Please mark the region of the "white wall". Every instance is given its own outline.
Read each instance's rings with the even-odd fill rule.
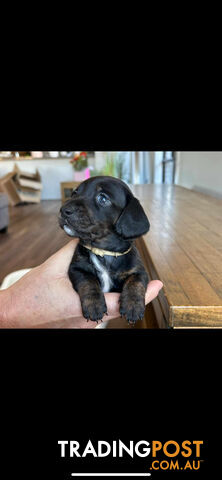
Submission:
[[[222,197],[222,152],[177,152],[177,165],[175,183],[184,187],[195,190],[218,197]]]

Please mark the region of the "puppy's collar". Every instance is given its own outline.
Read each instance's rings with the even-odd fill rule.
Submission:
[[[105,250],[90,246],[86,245],[81,245],[84,247],[92,251],[95,255],[100,255],[98,256],[104,257],[104,255],[114,256],[116,257],[124,255],[128,253],[132,248],[132,246],[126,251],[121,253],[119,252],[114,252]]]

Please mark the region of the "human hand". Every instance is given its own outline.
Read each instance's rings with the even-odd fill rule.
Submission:
[[[0,328],[95,328],[98,323],[90,321],[88,323],[82,315],[81,305],[79,296],[73,288],[67,274],[72,257],[79,240],[75,238],[39,266],[34,268],[9,288],[0,292]],[[104,318],[106,321],[120,316],[119,311],[119,293],[106,293],[105,297],[108,313]],[[146,293],[145,302],[147,304],[153,300],[158,294],[163,285],[159,280],[149,282]]]

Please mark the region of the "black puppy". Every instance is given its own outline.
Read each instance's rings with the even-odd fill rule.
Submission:
[[[149,222],[142,207],[125,183],[118,179],[106,176],[98,176],[89,179],[80,184],[72,193],[71,199],[61,207],[59,221],[60,225],[69,236],[77,237],[81,239],[74,253],[68,274],[74,288],[79,294],[84,318],[99,321],[107,313],[104,292],[121,292],[120,299],[120,314],[126,317],[128,323],[134,323],[143,317],[145,308],[145,294],[148,281],[148,276],[142,264],[138,251],[133,243],[134,239],[146,233],[149,229]]]

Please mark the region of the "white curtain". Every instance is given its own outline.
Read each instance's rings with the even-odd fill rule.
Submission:
[[[139,184],[152,183],[153,179],[153,153],[155,152],[142,151],[138,151],[140,152],[130,152],[131,154],[131,183],[134,184]]]

